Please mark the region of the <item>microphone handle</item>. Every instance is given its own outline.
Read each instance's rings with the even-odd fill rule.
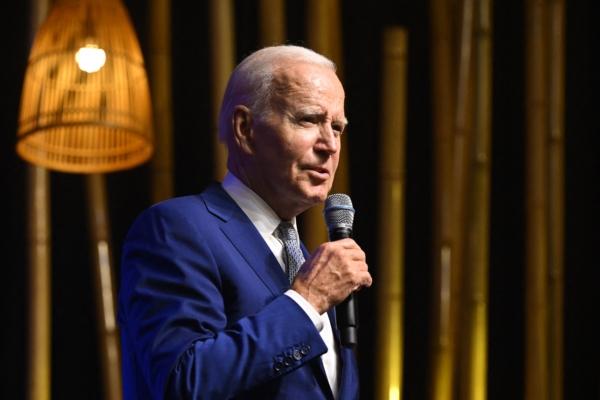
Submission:
[[[353,347],[357,345],[357,331],[358,327],[356,311],[356,306],[353,294],[350,294],[345,300],[336,307],[336,316],[338,327],[340,330],[341,341],[343,345]]]
[[[357,346],[357,336],[358,322],[356,310],[356,303],[354,299],[354,295],[351,293],[345,300],[336,306],[336,319],[338,327],[340,331],[341,341],[343,345],[353,347]],[[352,230],[346,227],[339,227],[341,228],[332,229],[329,233],[329,237],[330,241],[335,241],[351,237],[352,233]]]

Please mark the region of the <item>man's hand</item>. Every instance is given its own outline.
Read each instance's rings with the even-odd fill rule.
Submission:
[[[302,266],[292,285],[292,289],[301,295],[321,314],[341,302],[353,292],[363,287],[369,287],[372,283],[372,279],[367,267],[365,254],[352,238],[323,243]]]

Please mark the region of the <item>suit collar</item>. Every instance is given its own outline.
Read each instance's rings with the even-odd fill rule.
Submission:
[[[221,188],[220,184],[215,182],[210,185],[201,195],[209,212],[226,222],[238,211],[241,212],[231,197]]]
[[[220,185],[215,183],[207,188],[202,194],[208,211],[223,221],[220,228],[247,263],[255,272],[273,294],[277,296],[289,288],[288,280],[275,257],[257,230],[245,214],[228,194],[224,191]]]

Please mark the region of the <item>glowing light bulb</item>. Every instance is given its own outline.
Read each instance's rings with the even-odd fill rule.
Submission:
[[[80,48],[75,55],[75,60],[81,70],[90,73],[94,73],[101,69],[104,65],[106,61],[106,55],[105,51],[101,48],[94,44],[86,44],[85,46]]]

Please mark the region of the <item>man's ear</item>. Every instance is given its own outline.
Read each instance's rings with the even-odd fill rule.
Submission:
[[[232,122],[233,126],[233,140],[236,145],[243,153],[250,154],[254,152],[254,148],[253,144],[254,134],[252,126],[252,114],[249,108],[243,105],[237,105],[234,109]]]

